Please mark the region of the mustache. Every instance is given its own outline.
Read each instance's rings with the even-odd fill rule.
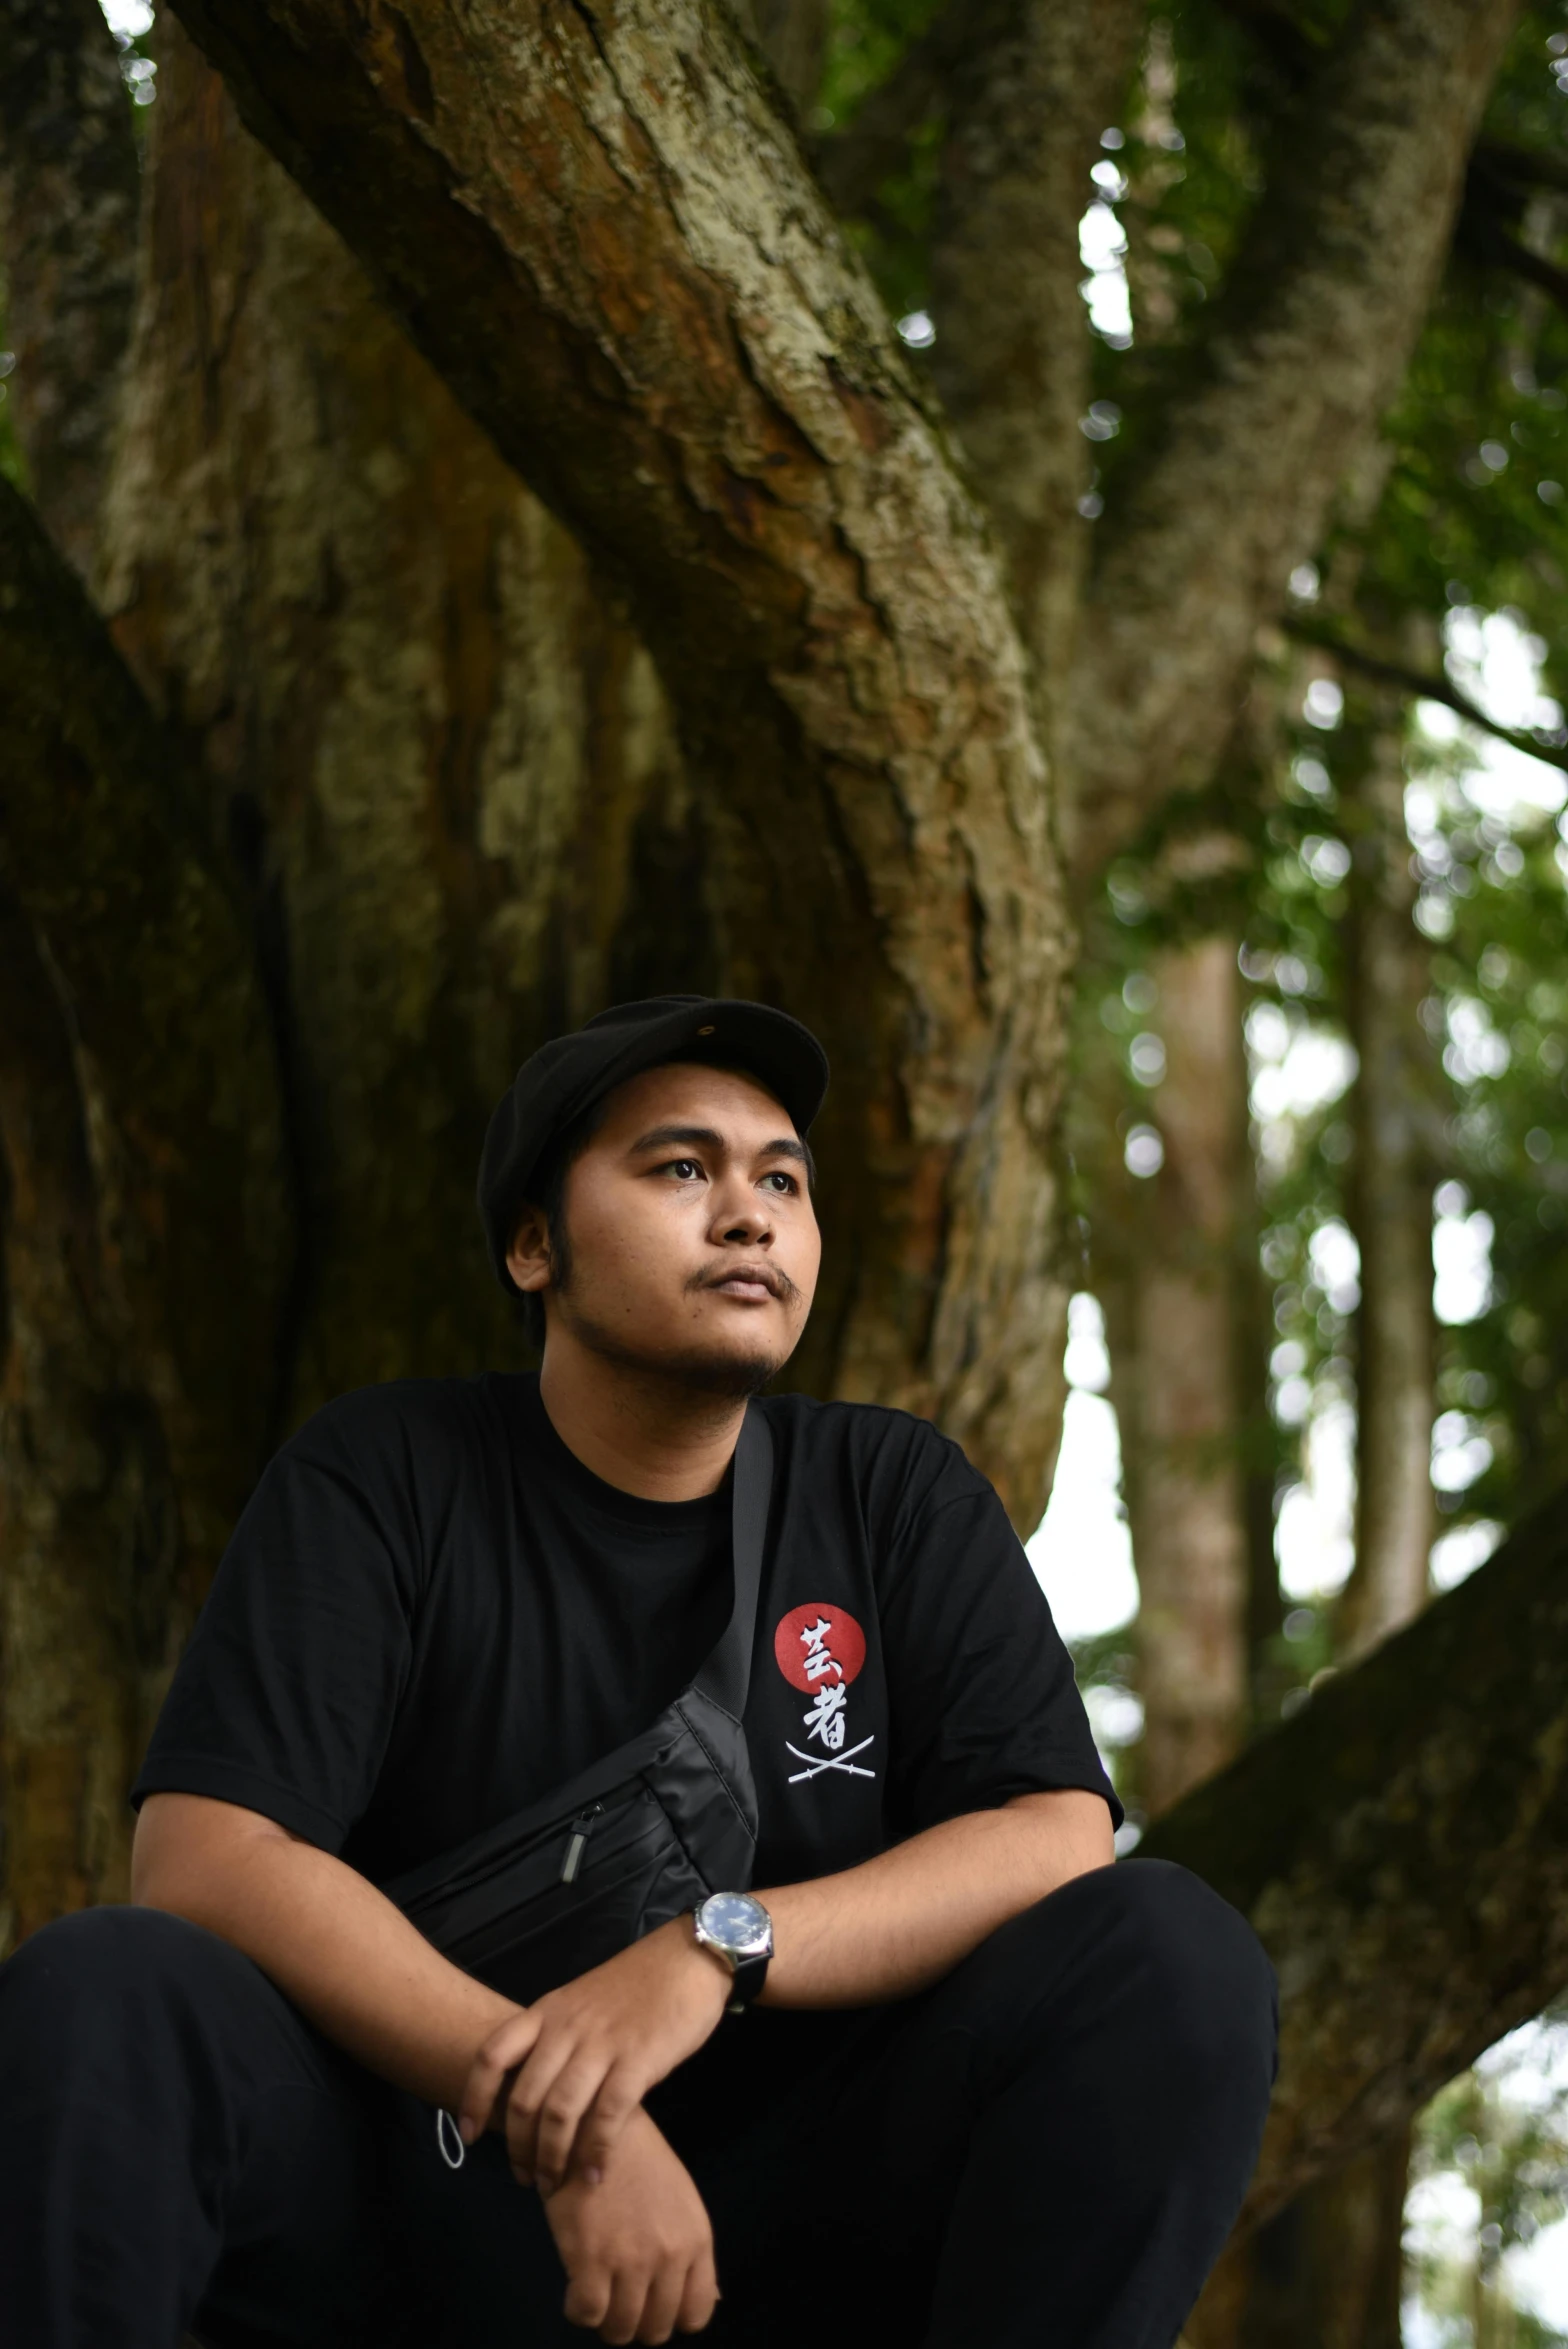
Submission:
[[[692,1276],[686,1285],[689,1290],[715,1288],[730,1280],[740,1278],[763,1285],[779,1302],[790,1303],[798,1301],[800,1293],[790,1277],[777,1265],[765,1261],[754,1263],[725,1263]]]

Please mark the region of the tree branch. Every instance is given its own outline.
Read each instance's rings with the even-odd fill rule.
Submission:
[[[1540,761],[1568,772],[1568,749],[1552,744],[1533,733],[1509,728],[1489,718],[1478,705],[1441,674],[1422,672],[1374,654],[1344,641],[1327,629],[1304,619],[1286,617],[1281,624],[1286,635],[1327,652],[1340,664],[1376,682],[1387,684],[1410,696],[1442,704],[1481,731]]]
[[[1568,271],[1537,254],[1508,232],[1495,218],[1468,206],[1462,225],[1464,243],[1479,262],[1502,268],[1544,292],[1560,308],[1568,312]]]
[[[1171,412],[1163,440],[1106,521],[1075,674],[1070,736],[1083,794],[1077,861],[1092,869],[1141,828],[1164,796],[1198,783],[1218,752],[1253,656],[1257,628],[1283,609],[1289,570],[1317,548],[1336,496],[1364,453],[1406,366],[1449,242],[1475,125],[1517,13],[1515,0],[1367,0],[1279,129],[1279,162],[1215,318],[1199,380]]]
[[[8,278],[7,327],[18,365],[10,386],[17,434],[29,467],[37,507],[53,536],[85,576],[90,566],[98,507],[134,298],[139,169],[116,51],[96,0],[0,0],[0,242]]]
[[[1245,2221],[1256,2224],[1308,2183],[1396,2127],[1497,2037],[1547,2004],[1568,1978],[1568,1493],[1519,1528],[1490,1563],[1358,1667],[1324,1685],[1303,1711],[1154,1824],[1140,1851],[1191,1866],[1253,1919],[1279,1970],[1282,2006],[1282,2071]]]
[[[1120,111],[1146,12],[1145,0],[1015,0],[993,9],[947,73],[947,123],[932,264],[935,379],[1001,534],[1020,623],[1053,707],[1070,651],[1089,538],[1076,508],[1089,483],[1089,448],[1077,426],[1089,396],[1092,344],[1080,291],[1079,229],[1102,130]]]
[[[1561,192],[1568,189],[1568,158],[1502,141],[1483,139],[1477,143],[1471,158],[1471,175],[1506,183],[1525,189],[1542,187]]]
[[[186,1536],[208,1571],[256,1472],[269,1393],[265,1374],[290,1248],[272,1039],[244,917],[202,828],[196,778],[178,744],[153,716],[70,569],[12,485],[0,479],[0,718],[8,751],[0,800],[0,881],[26,916],[71,1037],[92,1151],[102,1258],[112,1269],[141,1387],[155,1398],[187,1511]]]
[[[819,1017],[846,1062],[823,1138],[865,1203],[840,1245],[856,1269],[837,1374],[852,1391],[933,1411],[997,1470],[1025,1514],[1043,1489],[1054,1388],[1049,1135],[1061,1077],[1059,989],[1066,933],[1050,839],[1047,781],[1020,651],[982,522],[929,422],[878,300],[756,79],[727,11],[693,0],[609,0],[589,13],[527,0],[426,0],[346,12],[330,0],[176,0],[183,21],[224,72],[242,113],[342,234],[418,344],[507,458],[624,586],[673,700],[699,790],[753,894],[757,915],[727,940],[727,983]],[[845,940],[862,963],[844,987]]]

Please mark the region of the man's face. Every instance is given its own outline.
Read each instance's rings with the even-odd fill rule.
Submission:
[[[569,1244],[569,1279],[545,1290],[549,1332],[602,1356],[725,1392],[751,1392],[790,1358],[810,1310],[820,1265],[820,1236],[807,1184],[806,1155],[787,1114],[758,1081],[741,1074],[684,1063],[657,1067],[627,1081],[609,1096],[600,1128],[567,1175],[562,1221]],[[541,1221],[525,1212],[507,1262],[519,1287],[540,1291],[551,1278]]]

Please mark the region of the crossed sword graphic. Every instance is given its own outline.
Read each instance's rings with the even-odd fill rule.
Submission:
[[[842,1755],[812,1757],[786,1740],[787,1752],[809,1765],[806,1769],[791,1775],[788,1782],[792,1784],[811,1779],[827,1770],[842,1771],[850,1775],[874,1778],[874,1770],[856,1766],[851,1758],[874,1743],[874,1733]]]

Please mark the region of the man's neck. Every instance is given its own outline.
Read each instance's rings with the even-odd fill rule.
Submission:
[[[745,1409],[745,1399],[707,1392],[604,1359],[577,1346],[555,1342],[548,1347],[540,1377],[540,1395],[553,1428],[577,1459],[604,1482],[641,1498],[669,1502],[699,1498],[716,1492],[731,1461]]]

